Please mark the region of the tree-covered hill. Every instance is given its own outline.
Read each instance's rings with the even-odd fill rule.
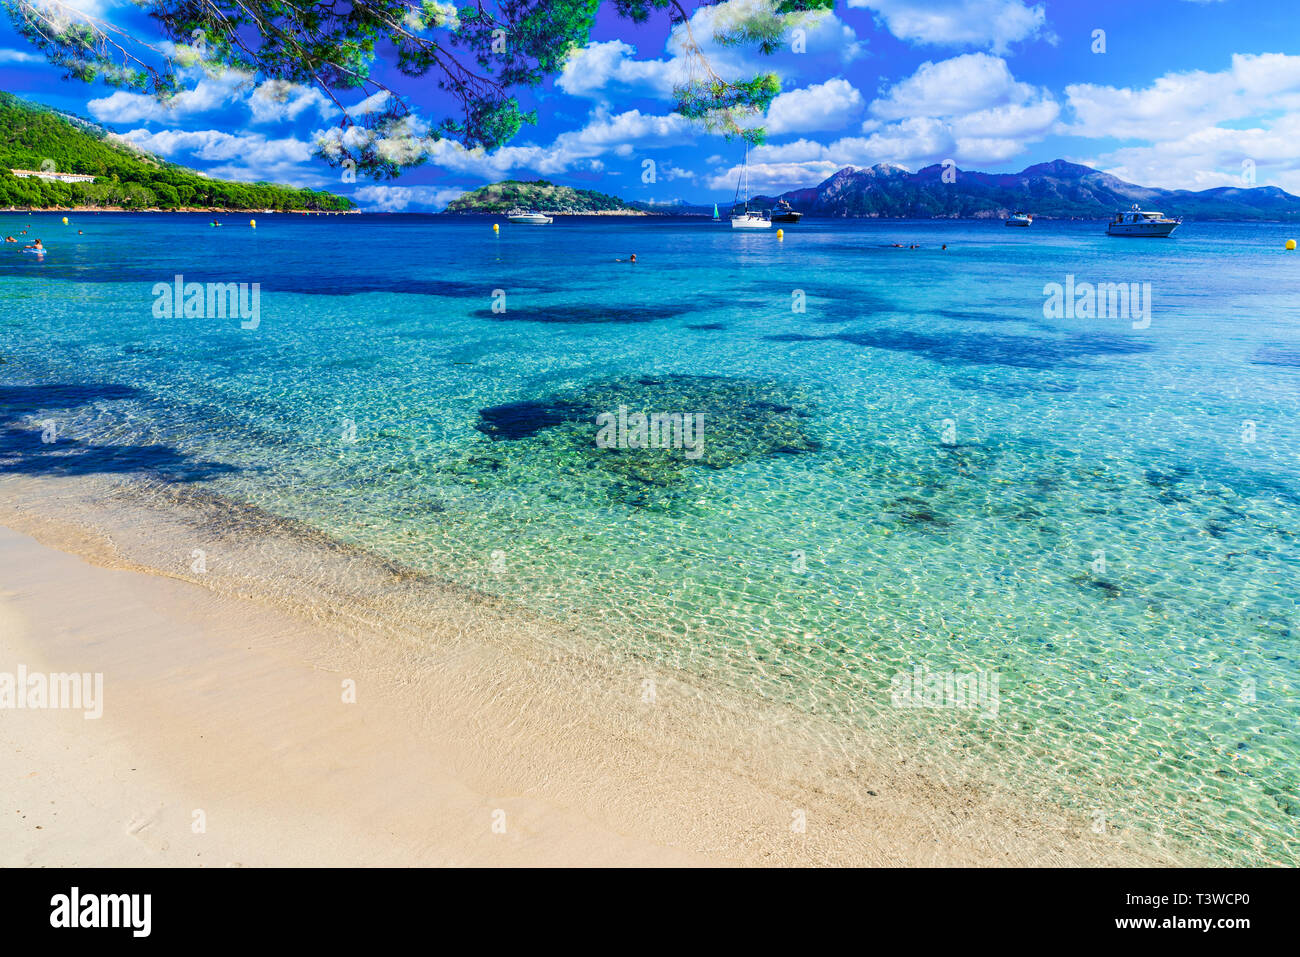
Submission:
[[[262,183],[243,183],[215,180],[115,141],[99,126],[0,91],[0,207],[119,207],[127,209],[174,209],[190,207],[230,210],[299,210],[344,211],[354,208],[349,199],[326,192]],[[10,168],[40,170],[48,162],[59,172],[95,175],[95,183],[67,183],[12,176]]]
[[[614,196],[591,190],[573,188],[554,184],[544,180],[528,181],[508,180],[480,187],[459,197],[448,205],[446,213],[508,213],[511,209],[519,208],[554,214],[642,214],[648,212],[642,204],[630,204]]]

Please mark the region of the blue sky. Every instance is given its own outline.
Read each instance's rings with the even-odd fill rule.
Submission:
[[[806,24],[804,50],[788,46],[772,57],[708,42],[717,22],[773,0],[731,0],[696,11],[692,26],[719,74],[740,77],[768,68],[781,75],[783,90],[767,116],[768,143],[750,155],[755,193],[815,185],[839,168],[889,162],[913,169],[950,159],[963,168],[1010,172],[1060,156],[1144,185],[1195,189],[1270,184],[1300,195],[1300,18],[1293,3],[1242,0],[838,0],[833,13]],[[337,125],[338,114],[326,97],[311,88],[281,89],[235,75],[190,77],[189,90],[167,107],[140,95],[60,79],[6,24],[0,26],[0,88],[94,119],[153,152],[218,177],[309,185],[352,195],[364,208],[395,210],[437,209],[466,189],[504,178],[542,178],[647,201],[730,202],[743,146],[693,126],[672,112],[672,85],[686,76],[678,38],[663,15],[639,28],[603,9],[590,46],[573,54],[563,74],[523,98],[540,120],[496,153],[468,152],[446,141],[433,145],[430,163],[388,183],[344,182],[339,171],[310,156],[317,137]],[[124,27],[143,23],[129,0],[67,0]],[[423,108],[437,105],[431,82],[397,78],[381,61],[376,71]],[[1104,52],[1095,52],[1097,30],[1104,30]]]

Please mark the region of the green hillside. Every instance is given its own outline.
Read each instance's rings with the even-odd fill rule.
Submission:
[[[117,207],[132,209],[198,207],[237,210],[303,210],[346,211],[355,206],[349,199],[326,192],[261,183],[251,184],[210,179],[183,167],[111,141],[100,127],[0,91],[0,207]],[[57,172],[95,175],[95,183],[64,183],[12,176],[10,168],[40,170],[44,161],[52,161]]]
[[[639,214],[647,211],[613,196],[595,191],[557,185],[544,180],[528,181],[508,180],[478,188],[459,197],[448,205],[446,213],[506,213],[515,207],[542,212],[560,214],[584,214],[607,213]]]

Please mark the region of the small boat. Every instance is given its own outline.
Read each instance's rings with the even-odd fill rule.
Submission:
[[[715,202],[713,213],[713,221],[720,221],[719,209]]]
[[[1141,210],[1138,204],[1134,204],[1129,211],[1118,213],[1107,225],[1107,234],[1113,236],[1148,237],[1160,238],[1169,236],[1181,223],[1181,218],[1168,218],[1162,212]]]
[[[748,141],[746,141],[746,151],[744,164],[741,175],[738,181],[736,196],[730,216],[731,225],[733,229],[771,229],[772,223],[769,210],[750,210],[749,205],[748,151]],[[743,204],[739,200],[743,185],[745,197]]]
[[[771,220],[776,223],[791,224],[799,222],[802,217],[803,213],[793,209],[788,201],[784,200],[778,200],[776,207],[771,212]]]
[[[1032,225],[1033,219],[1033,215],[1019,211],[1017,211],[1005,221],[1005,225],[1009,227],[1028,227]]]
[[[537,212],[516,209],[509,212],[508,217],[508,221],[513,224],[528,225],[545,225],[553,223],[553,218]]]

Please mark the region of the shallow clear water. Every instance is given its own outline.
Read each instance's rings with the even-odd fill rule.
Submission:
[[[136,473],[195,483],[528,606],[646,655],[860,724],[897,720],[890,684],[900,671],[997,674],[996,716],[951,708],[908,712],[937,743],[1117,827],[1159,834],[1230,862],[1296,861],[1300,824],[1297,640],[1300,573],[1300,258],[1282,250],[1296,226],[1190,223],[1166,242],[1106,238],[1099,224],[896,222],[807,223],[758,235],[686,220],[590,220],[533,228],[433,217],[362,217],[228,216],[220,230],[199,216],[41,215],[0,214],[5,235],[27,228],[52,248],[43,258],[0,247],[0,401],[7,428],[0,454],[6,471]],[[704,456],[597,449],[594,414],[625,402],[635,411],[704,412]],[[188,281],[260,283],[259,323],[245,330],[237,318],[155,318],[153,287],[180,274]],[[1077,282],[1151,283],[1150,319],[1044,318],[1044,285]],[[53,422],[57,443],[32,438]]]

